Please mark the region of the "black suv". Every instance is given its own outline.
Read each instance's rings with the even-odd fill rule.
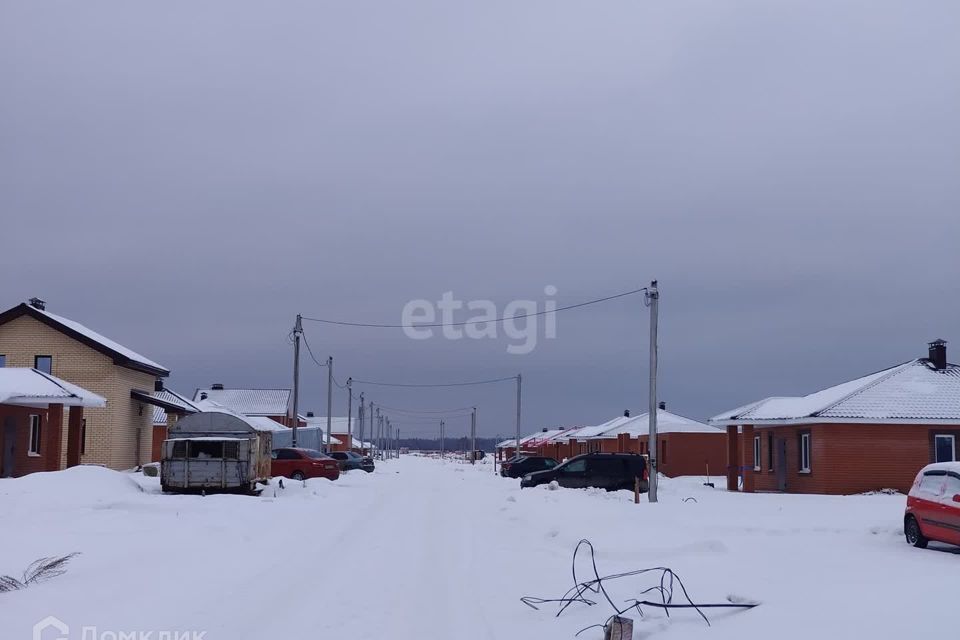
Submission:
[[[359,455],[351,450],[346,452],[330,452],[327,455],[335,459],[340,467],[341,471],[346,471],[356,469],[360,469],[369,473],[375,470],[374,463],[371,457]]]
[[[533,472],[538,472],[551,469],[557,466],[558,462],[553,458],[541,456],[515,456],[501,464],[500,475],[504,477],[517,478]]]
[[[646,462],[644,457],[638,454],[624,453],[589,453],[572,458],[562,464],[551,469],[524,475],[521,481],[521,487],[531,487],[556,481],[561,487],[572,488],[598,487],[611,491],[625,489],[634,490],[635,478],[640,478],[640,490],[645,493],[649,487],[646,478]]]

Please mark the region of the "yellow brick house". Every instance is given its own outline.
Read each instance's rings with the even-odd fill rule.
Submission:
[[[131,468],[151,461],[153,408],[143,399],[162,386],[162,378],[169,376],[169,369],[115,342],[79,323],[47,311],[44,301],[34,299],[0,313],[0,366],[33,368],[89,390],[106,399],[106,407],[89,408],[84,411],[79,439],[79,463],[98,464],[115,469]],[[62,442],[59,469],[68,466],[67,455],[68,424],[62,424]],[[76,464],[78,460],[74,457],[69,464]]]

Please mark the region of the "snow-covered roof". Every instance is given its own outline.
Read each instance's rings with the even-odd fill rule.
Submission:
[[[162,376],[169,376],[169,370],[156,362],[96,332],[80,323],[24,303],[1,314],[0,322],[25,314],[29,315],[71,336],[79,339],[103,352],[109,353],[118,364],[135,368],[144,368],[151,373]]]
[[[680,433],[702,433],[723,435],[724,431],[716,427],[658,408],[657,413],[657,434]],[[649,411],[631,418],[597,437],[604,438],[614,438],[619,434],[628,434],[631,438],[649,435]]]
[[[264,416],[245,416],[246,421],[255,425],[258,431],[268,431],[270,432],[285,431],[289,430],[290,428],[277,422],[271,418]]]
[[[206,413],[213,412],[226,414],[237,418],[254,430],[261,432],[280,432],[289,431],[289,428],[282,425],[268,418],[260,416],[250,416],[241,414],[215,401],[208,399],[196,401],[193,403],[201,412]]]
[[[630,421],[631,417],[622,416],[618,416],[601,424],[582,428],[575,436],[579,440],[584,440],[601,435]]]
[[[182,395],[169,389],[165,389],[150,393],[148,398],[143,399],[148,402],[155,401],[158,403],[153,405],[153,425],[166,425],[167,413],[164,406],[168,405],[176,413],[175,407],[179,408],[182,412],[188,414],[200,411],[197,405]]]
[[[197,389],[194,395],[193,402],[200,401],[202,394],[206,394],[206,399],[213,401],[238,413],[248,415],[270,416],[287,414],[291,391],[288,389]]]
[[[61,404],[66,406],[99,407],[106,407],[106,399],[92,392],[54,376],[32,368],[23,368],[5,367],[0,369],[0,404],[7,404],[32,407],[41,407],[51,404]]]
[[[573,427],[560,430],[559,432],[546,439],[539,442],[539,444],[553,444],[565,442],[571,438],[577,437],[580,432],[588,427],[577,426],[579,427]]]
[[[166,425],[167,419],[166,411],[162,408],[158,406],[154,406],[152,416],[154,426],[155,425]]]
[[[567,429],[548,429],[531,435],[525,438],[521,439],[521,446],[539,446],[548,442],[552,438],[565,432]]]
[[[771,397],[715,416],[709,421],[719,424],[781,424],[795,422],[852,421],[960,421],[960,366],[949,363],[945,369],[938,370],[925,358],[920,358],[801,397]]]

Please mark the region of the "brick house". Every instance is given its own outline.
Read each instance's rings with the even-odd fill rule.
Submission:
[[[102,397],[50,374],[31,368],[0,368],[0,477],[16,477],[39,471],[55,471],[62,468],[61,460],[65,456],[67,467],[79,464],[83,449],[84,409],[105,408],[106,400]],[[66,451],[62,450],[66,441]]]
[[[659,473],[669,477],[721,474],[726,469],[726,434],[722,429],[667,411],[663,402],[657,414],[657,437],[658,441],[657,462]],[[620,439],[619,450],[649,455],[649,412],[632,419],[616,430],[616,436]]]
[[[155,388],[157,379],[168,376],[170,371],[161,365],[75,321],[54,314],[46,310],[44,302],[33,298],[29,304],[20,304],[0,314],[0,366],[34,368],[97,394],[106,400],[106,406],[85,408],[80,427],[79,462],[104,465],[116,469],[132,468],[149,460],[152,447],[152,410],[149,405],[132,396],[134,392],[148,393]],[[63,416],[57,469],[65,468],[67,464],[69,426]]]
[[[960,438],[960,366],[947,363],[945,340],[930,342],[928,357],[915,359],[805,396],[767,398],[716,416],[709,422],[727,429],[727,489],[736,491],[742,480],[742,491],[776,491],[796,493],[850,494],[887,488],[908,492],[917,471],[928,463],[957,460],[957,442]]]
[[[291,426],[292,396],[290,389],[238,389],[226,388],[222,383],[214,383],[210,388],[196,389],[193,399],[194,403],[204,400],[209,400],[240,415],[255,417],[268,417],[285,426]],[[302,419],[298,426],[304,426]]]

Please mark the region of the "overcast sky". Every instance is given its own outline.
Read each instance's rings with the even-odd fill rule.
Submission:
[[[555,285],[560,306],[661,282],[661,398],[676,412],[699,418],[766,396],[802,394],[921,355],[936,336],[960,345],[960,3],[943,2],[675,2],[445,1],[70,3],[5,0],[0,7],[0,307],[40,296],[52,311],[84,323],[172,369],[169,385],[185,393],[215,381],[238,387],[288,387],[293,351],[286,338],[296,315],[397,324],[406,301],[452,293],[459,300],[545,300],[544,286]],[[317,358],[334,357],[337,378],[426,383],[524,375],[524,432],[557,424],[596,424],[630,408],[646,409],[648,317],[640,295],[559,314],[556,335],[525,356],[506,353],[511,340],[411,340],[399,331],[306,324],[307,337]],[[482,434],[510,434],[514,427],[514,387],[504,384],[437,390],[368,388],[368,397],[389,406],[429,410],[477,404]],[[325,413],[325,374],[306,358],[302,408]],[[432,434],[435,423],[395,417],[405,434]],[[449,435],[465,432],[463,417],[448,420]],[[345,394],[337,390],[334,412],[345,414]]]

